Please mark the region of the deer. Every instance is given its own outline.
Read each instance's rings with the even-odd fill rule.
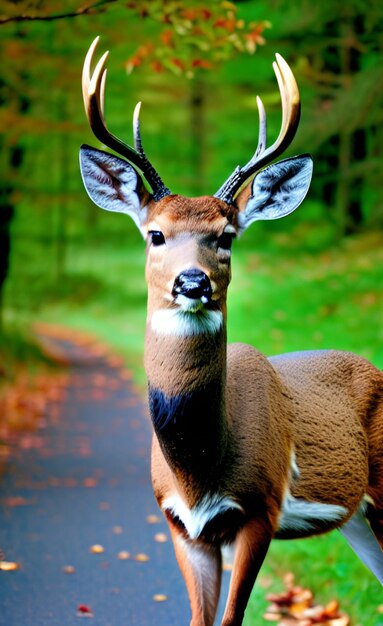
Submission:
[[[359,355],[335,350],[304,351],[267,357],[253,347],[242,343],[227,344],[227,292],[231,277],[231,245],[254,221],[284,218],[304,201],[312,178],[313,162],[309,153],[275,161],[293,141],[300,119],[300,95],[292,69],[278,53],[273,65],[281,96],[282,122],[277,140],[267,148],[266,113],[261,100],[257,98],[259,121],[258,146],[246,166],[238,166],[214,195],[189,198],[170,192],[146,156],[141,139],[139,102],[133,114],[134,148],[108,131],[104,114],[107,51],[92,70],[98,37],[85,56],[82,81],[85,111],[94,136],[117,155],[84,145],[80,148],[80,166],[85,189],[94,203],[105,210],[127,214],[133,219],[146,242],[146,279],[148,290],[144,359],[148,388],[148,401],[153,429],[151,472],[154,494],[168,525],[178,565],[185,581],[191,608],[191,626],[213,626],[221,587],[223,547],[231,544],[235,553],[222,626],[242,625],[248,599],[272,539],[303,538],[339,529],[361,560],[383,584],[383,372]]]

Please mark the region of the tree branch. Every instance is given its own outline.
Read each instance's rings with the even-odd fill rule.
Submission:
[[[22,15],[24,14],[8,17],[0,16],[0,25],[11,22],[41,21],[51,21],[60,19],[71,18],[95,13],[97,10],[101,9],[106,5],[116,2],[118,0],[99,0],[91,4],[83,7],[71,12],[51,15]]]

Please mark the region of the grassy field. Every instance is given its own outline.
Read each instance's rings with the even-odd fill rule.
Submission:
[[[335,243],[325,229],[316,223],[293,218],[286,230],[278,223],[255,228],[235,245],[233,256],[233,277],[229,298],[228,328],[230,341],[247,341],[267,354],[304,349],[336,348],[354,351],[370,359],[383,369],[383,288],[381,274],[383,258],[383,233],[370,232]],[[146,300],[146,288],[144,280],[144,245],[134,227],[125,217],[100,214],[96,227],[86,236],[72,236],[66,244],[65,268],[57,271],[55,246],[48,240],[43,247],[38,236],[24,231],[21,212],[15,225],[11,275],[6,290],[5,328],[13,329],[10,335],[17,336],[17,329],[28,327],[37,320],[60,324],[89,332],[106,341],[125,358],[134,370],[137,384],[144,390],[145,382],[142,361]],[[377,609],[383,602],[381,587],[359,562],[340,536],[334,534],[316,539],[292,542],[274,542],[248,610],[245,624],[262,623],[265,589],[276,590],[285,572],[294,572],[297,583],[311,588],[318,602],[324,603],[334,598],[340,601],[342,609],[349,613],[355,626],[383,626],[383,616]]]

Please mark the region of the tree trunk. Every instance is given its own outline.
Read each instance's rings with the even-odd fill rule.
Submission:
[[[363,128],[350,133],[346,128],[332,137],[322,147],[323,158],[327,162],[328,170],[334,173],[332,180],[324,185],[322,191],[324,201],[328,204],[335,205],[336,209],[339,236],[349,235],[358,231],[363,223],[363,177],[352,178],[351,171],[353,163],[363,160],[366,156],[366,132]],[[339,39],[341,43],[340,47],[329,46],[326,50],[325,66],[331,73],[339,75],[346,79],[359,71],[361,52],[353,45],[358,34],[364,30],[361,18],[350,19],[346,14],[340,22],[333,22],[328,24],[328,35],[335,39]]]
[[[20,169],[22,165],[24,157],[24,148],[21,142],[16,142],[15,145],[6,146],[3,138],[0,143],[2,156],[1,169],[2,183],[0,193],[0,329],[2,323],[3,315],[4,286],[9,272],[9,268],[11,249],[11,226],[15,211],[15,207],[13,198],[16,187]],[[26,96],[15,91],[13,85],[7,83],[6,79],[0,76],[0,107],[13,107],[16,111],[22,115],[28,113],[31,105],[30,99]],[[21,33],[15,36],[24,37]],[[27,77],[26,72],[23,78]]]
[[[190,109],[191,154],[190,164],[191,162],[192,190],[194,195],[201,195],[206,187],[205,181],[206,169],[206,144],[205,139],[206,135],[205,104],[206,100],[205,89],[205,83],[201,77],[196,77],[191,84]]]

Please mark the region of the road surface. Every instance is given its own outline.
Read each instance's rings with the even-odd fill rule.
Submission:
[[[99,353],[91,344],[74,339],[51,336],[48,343],[68,364],[68,374],[63,397],[49,401],[41,428],[27,437],[28,444],[15,448],[0,485],[0,560],[17,568],[0,572],[0,626],[78,626],[84,618],[93,626],[188,626],[190,618],[189,604],[184,584],[176,564],[166,524],[157,508],[150,484],[150,449],[151,427],[146,408],[132,388],[129,372],[115,359]]]

